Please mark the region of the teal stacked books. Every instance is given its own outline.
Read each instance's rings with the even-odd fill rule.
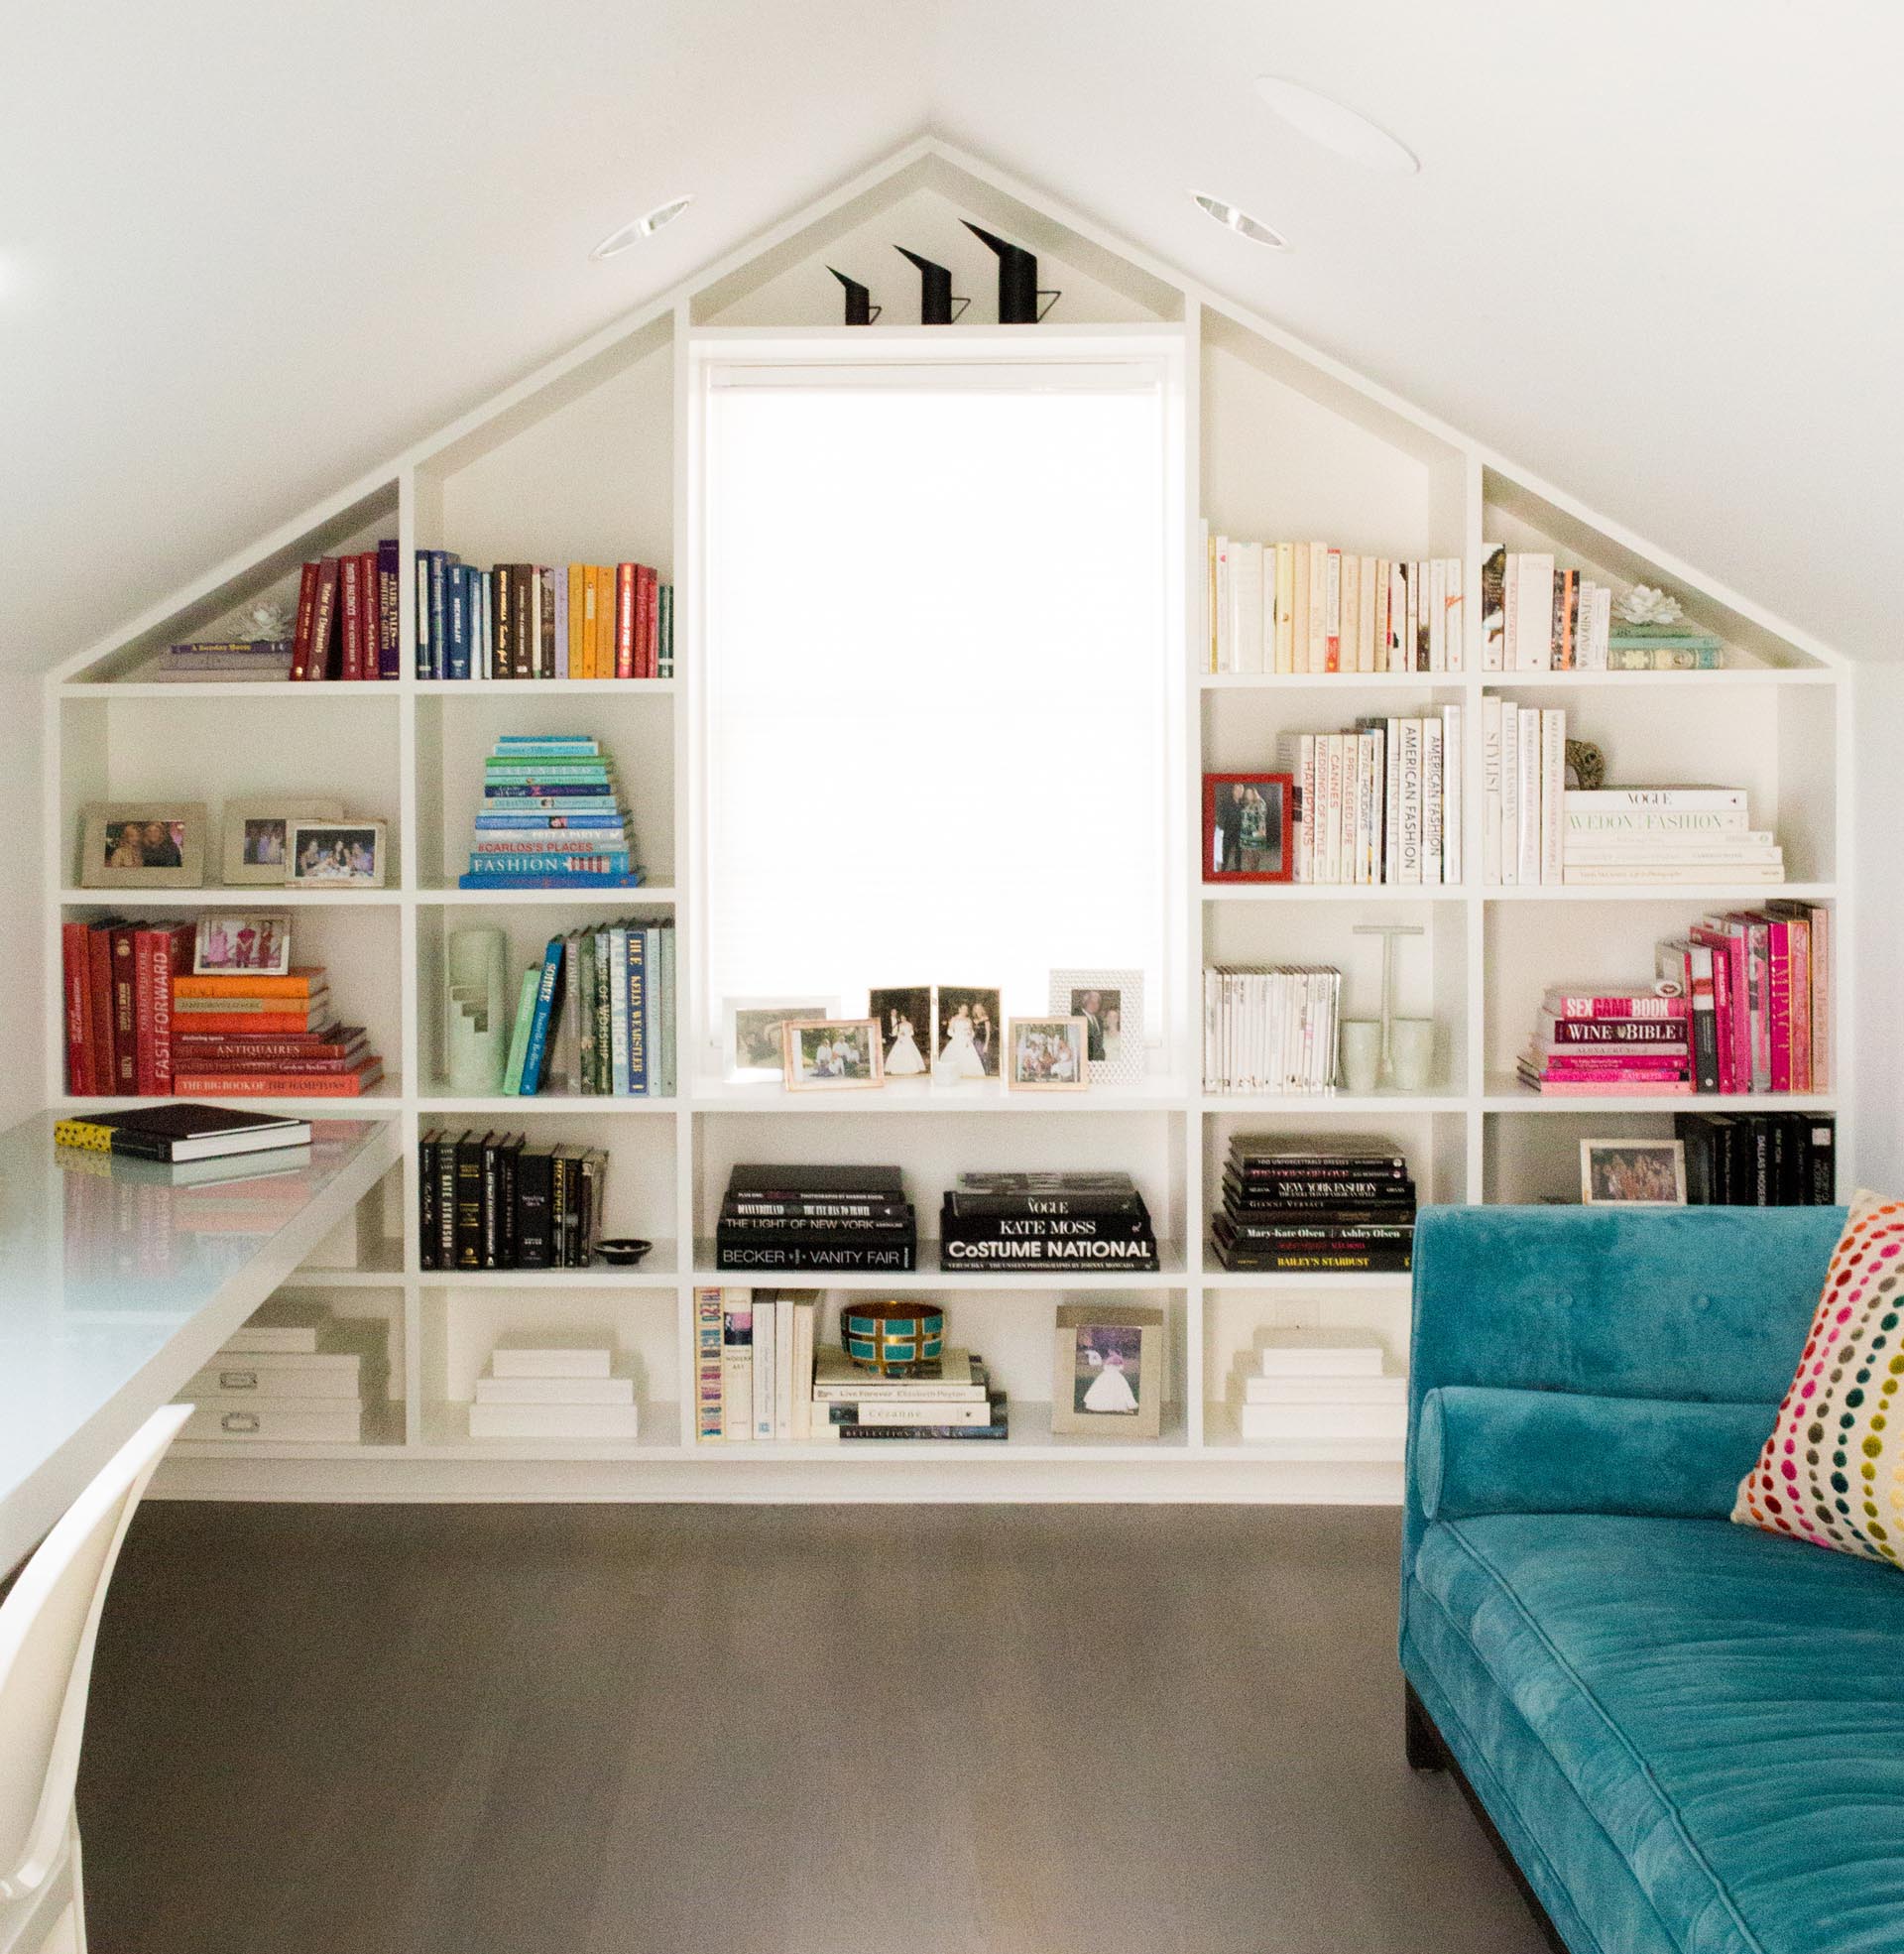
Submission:
[[[469,870],[458,879],[464,889],[615,888],[640,886],[646,877],[634,858],[632,824],[610,762],[595,739],[585,735],[504,735],[485,761],[484,798],[476,818]]]

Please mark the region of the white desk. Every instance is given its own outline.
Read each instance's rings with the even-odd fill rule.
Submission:
[[[214,1184],[183,1179],[208,1167],[178,1170],[95,1155],[70,1167],[53,1146],[54,1114],[42,1114],[0,1136],[0,1576],[19,1563],[118,1447],[155,1408],[172,1399],[217,1348],[354,1207],[401,1156],[396,1121],[321,1121],[292,1171]],[[217,1167],[247,1173],[242,1159]]]

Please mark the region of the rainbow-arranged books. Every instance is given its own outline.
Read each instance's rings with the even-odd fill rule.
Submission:
[[[468,872],[458,879],[464,889],[616,888],[640,886],[646,877],[633,858],[631,821],[610,762],[590,735],[503,735],[486,759],[483,803],[477,816]]]

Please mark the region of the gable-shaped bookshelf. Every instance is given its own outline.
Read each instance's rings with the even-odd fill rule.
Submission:
[[[1851,1185],[1850,673],[1833,652],[1328,358],[970,157],[924,140],[166,600],[48,679],[47,995],[58,1001],[61,920],[285,900],[262,890],[103,891],[75,886],[79,809],[105,798],[208,801],[318,792],[390,823],[393,868],[387,888],[293,898],[299,957],[323,962],[387,1058],[386,1081],[366,1100],[313,1109],[398,1121],[406,1162],[290,1287],[384,1325],[392,1348],[388,1408],[362,1446],[179,1446],[163,1482],[174,1493],[268,1497],[853,1499],[1394,1499],[1399,1448],[1347,1439],[1274,1449],[1237,1439],[1238,1370],[1272,1327],[1372,1331],[1406,1363],[1408,1278],[1258,1276],[1220,1269],[1206,1231],[1227,1144],[1240,1131],[1392,1136],[1407,1152],[1426,1201],[1574,1199],[1581,1137],[1671,1134],[1670,1099],[1543,1100],[1516,1083],[1513,1062],[1546,983],[1647,973],[1656,938],[1766,890],[1482,887],[1472,824],[1459,886],[1203,886],[1184,876],[1181,962],[1322,962],[1343,968],[1352,1015],[1374,1011],[1380,948],[1357,923],[1419,924],[1401,965],[1398,1009],[1439,1028],[1428,1090],[1247,1100],[1204,1091],[1187,990],[1146,1079],[1059,1100],[893,1084],[879,1094],[803,1095],[724,1082],[700,1013],[684,1014],[675,1099],[464,1099],[449,1092],[440,1008],[448,932],[471,922],[501,927],[519,972],[551,933],[613,916],[676,917],[689,960],[700,875],[693,821],[699,635],[688,354],[700,335],[841,328],[831,263],[894,267],[875,292],[886,317],[857,335],[910,332],[918,286],[894,239],[938,256],[974,304],[952,333],[994,325],[995,261],[959,222],[967,216],[1037,251],[1041,285],[1062,291],[1049,327],[1176,337],[1185,369],[1182,682],[1182,821],[1193,825],[1200,772],[1272,767],[1281,734],[1341,729],[1362,715],[1465,709],[1464,813],[1480,818],[1479,709],[1488,693],[1568,708],[1570,729],[1604,747],[1615,778],[1748,786],[1757,825],[1777,828],[1796,895],[1832,911],[1838,1058],[1826,1090],[1751,1105],[1838,1113],[1842,1185]],[[1012,1395],[1012,1436],[1006,1446],[697,1446],[690,1427],[693,1299],[727,1169],[737,1161],[875,1159],[900,1163],[922,1210],[965,1167],[1123,1166],[1137,1175],[1167,1243],[1159,1275],[1103,1280],[941,1274],[927,1243],[917,1278],[841,1284],[946,1297],[961,1340],[983,1350]],[[1612,585],[1665,584],[1726,645],[1721,672],[1483,672],[1473,603],[1461,671],[1293,676],[1209,673],[1202,659],[1200,515],[1214,533],[1256,539],[1326,537],[1351,550],[1461,558],[1471,592],[1487,546],[1542,550]],[[383,683],[152,685],[126,677],[155,650],[268,594],[290,595],[304,557],[389,538],[479,561],[642,557],[678,589],[677,679],[436,682],[415,678],[413,578],[401,576],[402,677]],[[416,1137],[434,1125],[496,1125],[614,1152],[610,1228],[656,1242],[640,1271],[427,1273],[417,1261]],[[649,885],[613,899],[571,891],[460,891],[454,881],[484,754],[503,731],[598,734],[628,787]],[[484,1355],[500,1334],[600,1330],[639,1380],[644,1435],[633,1445],[471,1441],[464,1409]],[[1056,1438],[1049,1425],[1051,1305],[1106,1290],[1165,1305],[1176,1389],[1157,1444]],[[57,1008],[44,1053],[49,1103],[68,1102]]]

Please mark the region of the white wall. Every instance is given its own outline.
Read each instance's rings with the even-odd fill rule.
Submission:
[[[42,683],[38,675],[0,672],[0,922],[4,922],[4,952],[0,954],[0,1126],[9,1126],[44,1105],[43,909],[40,879],[42,840]]]
[[[1857,1132],[1855,1148],[1857,1178],[1862,1184],[1894,1195],[1904,1188],[1904,797],[1899,794],[1898,745],[1904,730],[1904,666],[1861,666],[1853,686],[1856,739],[1855,844],[1858,909],[1857,1004],[1850,1050],[1856,1069]]]

